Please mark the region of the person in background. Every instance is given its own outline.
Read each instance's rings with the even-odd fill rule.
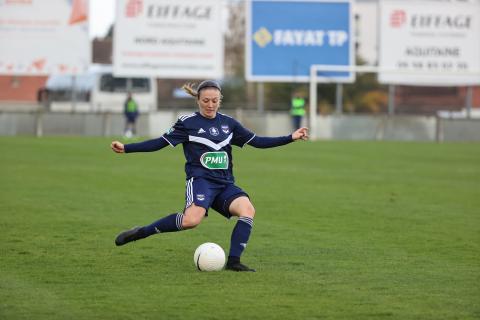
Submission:
[[[292,97],[291,102],[291,108],[290,112],[292,117],[293,130],[297,130],[301,127],[302,119],[305,114],[305,110],[306,100],[303,96],[297,93]]]
[[[126,120],[125,131],[124,135],[128,138],[130,138],[136,134],[136,121],[138,117],[139,113],[138,106],[137,102],[133,99],[132,95],[129,91],[127,98],[124,104],[124,113]]]

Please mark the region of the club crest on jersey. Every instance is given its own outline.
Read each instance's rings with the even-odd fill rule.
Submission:
[[[228,134],[230,132],[229,127],[228,125],[222,125],[221,128],[222,132],[225,132],[223,133]]]
[[[219,134],[219,130],[215,127],[211,127],[209,130],[210,134],[213,136],[218,136]]]

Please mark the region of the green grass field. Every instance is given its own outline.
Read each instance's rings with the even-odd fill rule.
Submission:
[[[214,212],[195,230],[159,235],[122,247],[115,247],[113,241],[118,232],[136,225],[142,225],[182,209],[184,201],[183,155],[181,147],[165,149],[156,153],[117,155],[109,150],[109,140],[100,138],[59,138],[0,137],[0,319],[436,319],[480,319],[480,145],[384,142],[333,142],[299,143],[265,151],[249,147],[234,150],[237,183],[250,193],[257,210],[254,231],[242,261],[257,269],[257,273],[198,272],[193,265],[193,251],[202,242],[215,242],[228,250],[230,234],[235,222],[226,220]]]

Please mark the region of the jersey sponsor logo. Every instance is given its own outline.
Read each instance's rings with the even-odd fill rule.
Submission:
[[[198,132],[198,134],[201,134],[207,132],[202,128],[200,128]]]
[[[215,127],[211,127],[209,130],[210,134],[214,136],[218,136],[219,134],[219,130]]]
[[[228,134],[230,132],[229,127],[228,125],[222,125],[221,128],[222,132],[225,132],[223,133]]]
[[[222,152],[207,152],[203,154],[202,155],[200,159],[201,164],[206,168],[211,170],[224,169],[222,170],[228,169],[229,161],[228,154],[224,151],[220,151]]]
[[[203,194],[197,194],[196,196],[197,200],[202,201],[206,200],[205,199],[205,195]]]

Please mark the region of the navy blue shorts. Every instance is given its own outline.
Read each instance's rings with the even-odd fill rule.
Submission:
[[[192,178],[186,181],[186,191],[185,195],[186,199],[185,209],[189,207],[193,203],[197,206],[202,207],[206,209],[206,215],[208,215],[208,209],[212,208],[227,218],[231,218],[231,214],[229,211],[230,204],[237,198],[243,196],[248,196],[248,194],[236,185],[232,184],[224,184],[213,182],[209,180],[201,178]]]
[[[138,115],[137,113],[125,113],[126,118],[128,123],[135,123],[136,121],[136,119]]]

